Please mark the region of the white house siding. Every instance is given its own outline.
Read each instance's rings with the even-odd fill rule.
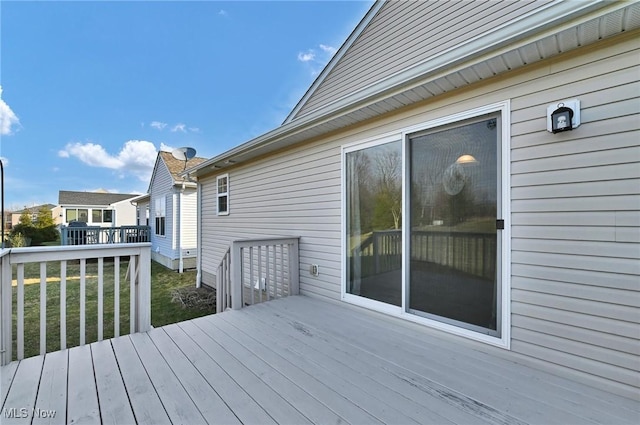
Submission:
[[[405,2],[392,1],[385,4],[345,55],[296,115],[300,116],[349,94],[426,60],[475,37],[533,11],[547,6],[548,1],[470,2],[419,1],[407,6]]]
[[[213,275],[222,256],[232,240],[250,237],[300,235],[300,284],[302,293],[339,299],[341,278],[340,185],[340,146],[510,98],[511,102],[511,186],[512,352],[520,360],[626,396],[638,398],[640,383],[640,101],[639,33],[635,31],[467,88],[422,105],[404,110],[326,138],[319,139],[228,170],[230,189],[230,216],[215,216],[215,175],[203,179],[202,275]],[[546,131],[546,106],[575,97],[581,101],[582,125],[573,131],[553,135]],[[311,263],[320,265],[320,276],[312,277],[308,270]],[[500,355],[501,350],[482,346]]]
[[[173,219],[172,215],[173,207],[173,180],[164,162],[159,161],[158,166],[150,186],[150,217],[152,252],[152,259],[168,267],[173,268],[173,264],[172,260],[177,257],[174,249],[171,235],[173,234]],[[166,198],[165,236],[156,235],[155,224],[155,215],[156,211],[155,200],[161,197]]]
[[[132,204],[130,198],[122,201],[111,204],[111,208],[113,208],[115,212],[115,219],[114,226],[136,225],[136,207]],[[109,223],[103,223],[103,225],[112,225]]]
[[[197,193],[195,189],[188,189],[183,193],[181,203],[182,203],[181,232],[181,246],[185,249],[195,249],[197,246]]]

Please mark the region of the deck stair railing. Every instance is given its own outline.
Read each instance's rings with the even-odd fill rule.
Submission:
[[[1,276],[0,285],[0,362],[3,366],[15,359],[20,360],[25,357],[25,304],[25,285],[39,285],[39,354],[46,354],[48,341],[58,349],[67,349],[67,327],[73,328],[79,325],[79,345],[105,339],[105,294],[113,295],[112,315],[107,316],[113,319],[113,336],[120,336],[121,319],[129,319],[129,333],[149,331],[151,327],[151,243],[131,243],[125,244],[15,248],[2,250],[0,257]],[[59,346],[48,338],[47,330],[52,331],[49,314],[59,309]],[[67,309],[79,308],[79,323],[68,321]],[[87,341],[87,323],[96,330],[97,338],[92,341]],[[96,316],[87,317],[88,297],[97,310]],[[129,306],[121,306],[120,293],[128,294]],[[49,290],[54,300],[59,299],[58,307],[47,304]],[[36,277],[25,279],[25,268]],[[79,295],[79,300],[67,295],[67,290]],[[59,298],[57,288],[47,289],[54,281],[59,287]],[[15,356],[13,356],[14,344],[14,328],[15,334]],[[14,303],[16,307],[15,320],[13,309]],[[121,283],[121,270],[125,277]],[[47,267],[56,271],[49,273]],[[80,305],[71,304],[72,299]],[[109,292],[105,291],[105,286],[109,286]],[[28,322],[27,326],[38,326]],[[34,300],[27,300],[32,306]]]
[[[133,243],[150,242],[150,235],[151,233],[150,226],[123,226],[111,227],[89,226],[74,227],[72,226],[61,226],[61,245],[89,245],[102,244]]]
[[[229,308],[239,309],[245,306],[254,304],[299,293],[299,237],[284,237],[282,238],[254,239],[234,241],[222,260],[218,268],[217,281],[217,311],[223,311]]]

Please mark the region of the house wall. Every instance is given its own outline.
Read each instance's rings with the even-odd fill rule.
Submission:
[[[195,257],[196,253],[195,250],[197,246],[197,192],[195,188],[191,189],[186,189],[182,194],[181,202],[182,204],[181,229],[180,234],[181,240],[180,244],[183,251],[183,256]],[[184,252],[184,250],[189,250],[189,253]]]
[[[349,54],[341,60],[309,99],[296,116],[300,116],[383,79],[424,61],[471,39],[531,12],[547,7],[550,1],[482,2],[412,2],[410,6],[403,2],[391,2],[384,4],[374,19],[349,49]]]
[[[110,205],[115,211],[115,226],[136,225],[136,206],[133,205],[129,199],[114,203]]]
[[[639,395],[640,351],[640,130],[639,33],[634,31],[489,80],[344,131],[221,172],[229,172],[230,216],[215,216],[215,174],[202,179],[202,282],[213,279],[219,262],[232,240],[258,237],[300,235],[300,287],[303,294],[339,299],[341,284],[341,146],[503,100],[511,99],[511,307],[512,313],[511,358],[635,399]],[[581,100],[582,125],[573,131],[553,135],[546,131],[546,106],[571,97]],[[320,275],[314,278],[308,271],[311,263],[320,265]],[[502,355],[503,350],[483,345],[478,348]]]
[[[150,187],[150,217],[152,252],[152,259],[170,268],[174,269],[174,261],[177,257],[173,239],[174,229],[174,219],[173,180],[169,171],[163,161],[160,161],[155,171]],[[156,215],[156,200],[163,197],[166,199],[165,210],[166,210],[165,223],[165,236],[156,235],[155,219]]]

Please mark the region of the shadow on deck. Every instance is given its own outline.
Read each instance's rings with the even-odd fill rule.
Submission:
[[[471,345],[448,338],[439,338],[419,327],[357,308],[300,296],[295,296],[105,341],[14,362],[2,368],[2,423],[111,423],[115,424],[208,423],[337,423],[370,424],[378,423],[497,424],[549,423],[609,424],[638,423],[639,403],[511,362],[473,349]]]

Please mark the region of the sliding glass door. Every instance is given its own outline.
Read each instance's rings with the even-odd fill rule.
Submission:
[[[496,334],[498,330],[498,312],[499,284],[497,275],[498,245],[497,229],[499,205],[499,118],[494,116],[408,136],[408,144],[410,163],[410,194],[411,222],[409,227],[410,247],[408,294],[408,312],[490,334]]]
[[[377,141],[351,147],[344,150],[345,212],[345,299],[419,320],[425,319],[468,330],[474,335],[480,334],[502,338],[501,233],[504,223],[502,219],[502,108],[487,109],[478,114],[458,119],[444,120]]]

